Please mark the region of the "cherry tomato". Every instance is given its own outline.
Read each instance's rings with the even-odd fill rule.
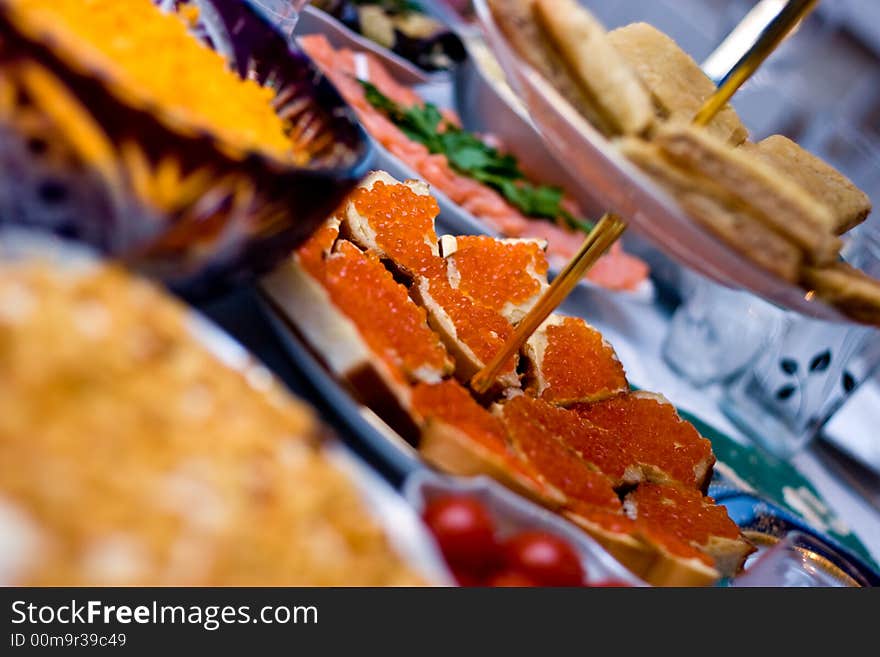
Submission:
[[[494,574],[487,581],[487,585],[493,587],[532,587],[539,586],[539,584],[523,573],[516,571],[505,570]]]
[[[425,522],[433,534],[445,558],[452,568],[457,571],[467,571],[473,574],[481,574],[492,568],[499,561],[499,550],[494,535],[493,523],[488,513],[481,503],[471,497],[451,496],[436,499],[427,505],[424,514]]]
[[[505,543],[504,550],[505,563],[508,569],[520,573],[544,586],[580,586],[584,584],[585,574],[578,555],[567,542],[551,534],[537,531],[527,531],[514,536]]]

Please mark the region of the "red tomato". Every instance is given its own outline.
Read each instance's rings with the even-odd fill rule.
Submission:
[[[578,555],[567,542],[551,534],[537,531],[527,531],[514,536],[506,542],[504,549],[505,563],[508,569],[522,574],[543,586],[582,586],[586,578]]]
[[[513,571],[502,571],[495,574],[488,579],[487,585],[493,587],[533,587],[540,585],[532,579],[521,572]]]
[[[494,535],[493,523],[486,509],[475,499],[459,496],[451,496],[436,499],[427,505],[424,514],[425,522],[433,534],[446,560],[454,570],[480,574],[487,571],[498,561],[499,551]]]

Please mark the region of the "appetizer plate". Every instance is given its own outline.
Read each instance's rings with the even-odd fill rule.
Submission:
[[[758,267],[692,220],[667,193],[655,184],[617,152],[613,145],[582,117],[535,71],[516,56],[495,24],[485,0],[473,0],[477,15],[486,33],[488,40],[510,83],[529,111],[529,115],[546,140],[547,146],[560,162],[564,162],[584,185],[588,186],[605,207],[625,218],[633,228],[652,242],[655,246],[683,264],[726,286],[746,289],[780,306],[817,318],[836,322],[849,321],[841,313],[804,290]]]
[[[769,545],[784,537],[788,530],[806,533],[827,547],[823,557],[858,583],[880,584],[880,577],[866,549],[853,534],[847,533],[810,483],[791,466],[756,448],[745,447],[690,414],[680,412],[682,417],[695,424],[700,433],[711,441],[718,460],[710,491],[722,505],[728,506],[732,518],[742,527],[768,536],[763,541]],[[273,308],[267,297],[261,295],[261,303],[267,318],[292,360],[319,394],[335,412],[336,418],[345,429],[344,435],[375,456],[387,469],[390,477],[404,482],[404,494],[418,503],[419,496],[411,491],[427,487],[426,481],[457,482],[462,485],[462,479],[437,475],[420,459],[417,450],[389,427],[374,413],[360,404],[328,371],[295,330]],[[492,496],[500,493],[503,498],[516,498],[517,506],[539,515],[549,513],[492,481],[479,478],[466,483],[476,490],[488,490]],[[803,512],[810,516],[812,524],[802,519]],[[751,502],[747,514],[745,499]],[[565,526],[567,521],[554,519]],[[822,531],[812,525],[822,525]]]
[[[326,36],[333,48],[345,48],[368,52],[380,59],[382,63],[395,78],[402,83],[410,85],[420,84],[447,77],[446,72],[428,73],[392,51],[353,31],[329,14],[308,4],[300,14],[293,35],[320,33]]]
[[[488,235],[495,237],[504,237],[486,226],[485,222],[462,208],[437,188],[431,186],[431,195],[437,200],[440,210],[437,222],[438,234],[447,233],[455,234]],[[385,148],[375,140],[372,141],[375,154],[373,162],[374,167],[386,171],[399,180],[420,179],[419,174]],[[585,288],[605,294],[613,294],[629,301],[640,303],[653,303],[655,296],[655,288],[650,278],[646,278],[633,290],[609,290],[584,277],[579,284]],[[559,272],[559,267],[551,265],[549,269],[550,280]]]
[[[347,475],[360,494],[362,501],[375,521],[381,526],[396,553],[427,582],[437,585],[454,585],[453,580],[431,535],[411,505],[383,479],[369,468],[336,438],[329,438],[323,448],[326,457]],[[27,258],[34,258],[68,268],[73,272],[85,271],[99,263],[98,253],[83,245],[29,230],[3,229],[0,233],[0,261],[12,261]],[[193,309],[188,316],[189,330],[196,340],[228,368],[236,371],[250,381],[256,382],[255,388],[272,377],[271,372],[242,346],[215,324]]]

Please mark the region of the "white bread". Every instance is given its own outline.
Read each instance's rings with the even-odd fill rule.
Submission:
[[[566,64],[572,77],[592,102],[594,110],[617,135],[641,134],[647,130],[653,121],[653,109],[650,97],[637,75],[608,39],[605,29],[593,15],[575,0],[535,0],[533,7],[534,15],[552,47]]]
[[[510,44],[521,58],[543,77],[572,107],[576,112],[585,118],[601,132],[608,136],[616,134],[616,127],[601,115],[593,100],[571,74],[569,67],[556,50],[551,45],[545,34],[534,18],[533,9],[534,0],[487,0],[494,20]]]
[[[833,305],[843,313],[859,322],[880,326],[880,281],[843,262],[820,268],[806,267],[803,271],[803,284],[820,298]]]
[[[504,458],[471,438],[459,428],[447,423],[431,418],[424,424],[419,443],[419,452],[426,461],[443,472],[463,476],[472,476],[485,475],[552,510],[560,509],[565,500],[561,493],[552,487],[542,484],[515,471]]]
[[[745,143],[741,147],[755,158],[761,160],[797,184],[807,193],[830,210],[834,217],[834,233],[842,234],[865,220],[872,209],[871,199],[851,181],[832,166],[803,148],[793,141],[781,135],[772,135],[755,144]]]
[[[836,224],[831,212],[792,181],[779,175],[773,168],[742,150],[733,148],[713,136],[702,127],[680,124],[665,124],[656,130],[654,140],[667,160],[686,171],[696,180],[707,180],[722,186],[732,198],[752,210],[751,214],[764,222],[767,227],[798,245],[814,264],[828,264],[836,259],[842,243],[835,235]]]
[[[723,186],[707,179],[697,178],[666,160],[657,145],[636,139],[624,139],[617,144],[623,154],[672,195],[690,216],[716,235],[731,247],[763,268],[791,282],[798,282],[803,257],[801,249],[790,240],[771,229],[747,207],[737,202]]]
[[[609,32],[608,39],[638,75],[651,94],[660,119],[685,123],[690,123],[704,103],[716,90],[715,84],[708,78],[694,59],[678,46],[674,40],[659,30],[645,23],[633,23]],[[748,130],[730,105],[725,105],[707,126],[708,130],[717,137],[734,146],[741,144],[748,138]]]

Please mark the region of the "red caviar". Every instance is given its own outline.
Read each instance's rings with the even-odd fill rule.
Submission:
[[[505,318],[496,312],[477,304],[462,292],[453,288],[443,278],[432,278],[429,283],[431,296],[446,313],[455,327],[457,338],[471,349],[478,359],[484,363],[488,362],[502,347],[513,332],[513,327]],[[501,375],[510,374],[516,370],[516,359],[513,355],[499,374]]]
[[[333,302],[354,323],[371,349],[393,368],[401,371],[413,380],[442,376],[451,370],[451,363],[437,335],[431,331],[427,324],[426,312],[411,301],[406,288],[395,281],[392,275],[374,254],[364,253],[348,241],[338,243],[337,251],[325,259],[324,282]]]
[[[557,488],[565,495],[577,502],[605,509],[618,510],[621,505],[609,479],[592,468],[575,453],[555,438],[540,431],[536,431],[531,405],[527,403],[525,397],[518,397],[505,404],[503,411],[503,419],[509,435],[516,449],[534,468],[548,484]]]
[[[613,349],[603,338],[601,334],[581,319],[566,317],[561,324],[549,325],[546,329],[547,343],[540,366],[547,386],[541,393],[541,398],[552,402],[564,404],[602,399],[627,390],[628,386],[623,366],[617,358]]]
[[[536,276],[544,278],[548,269],[546,257],[539,244],[530,241],[514,242],[501,241],[489,236],[458,236],[457,249],[450,257],[460,278],[457,288],[482,305],[501,312],[508,303],[516,305],[524,303],[541,292],[541,285]]]
[[[310,274],[317,279],[322,280],[324,273],[324,260],[331,250],[339,235],[339,222],[331,218],[315,231],[310,238],[297,249],[296,253],[301,266]]]
[[[611,480],[612,485],[619,486],[623,483],[624,474],[627,468],[633,464],[632,456],[613,432],[591,424],[576,413],[550,404],[544,401],[524,396],[516,400],[521,428],[553,438],[559,441]]]
[[[626,499],[635,505],[637,519],[659,527],[681,539],[696,545],[706,545],[712,536],[737,539],[740,535],[737,525],[730,519],[725,508],[716,504],[714,500],[693,489],[680,487],[655,484],[640,484]]]
[[[693,425],[681,419],[672,405],[641,393],[626,393],[600,402],[573,405],[572,409],[589,422],[612,433],[634,463],[653,466],[675,481],[690,486],[697,486],[698,471],[715,463],[710,442],[701,436]]]
[[[437,238],[434,227],[434,220],[439,212],[438,204],[432,196],[418,194],[405,184],[387,185],[382,181],[375,181],[371,189],[359,188],[352,193],[350,199],[357,212],[366,219],[375,234],[375,240],[382,254],[400,266],[409,273],[426,275],[438,273],[442,267],[442,260],[437,254]]]
[[[512,471],[535,481],[536,486],[541,487],[536,478],[536,474],[530,466],[515,455],[508,445],[506,431],[502,421],[477,403],[465,387],[454,380],[449,379],[437,384],[419,384],[413,388],[412,401],[414,410],[425,419],[435,419],[455,427],[479,444],[503,458]]]

